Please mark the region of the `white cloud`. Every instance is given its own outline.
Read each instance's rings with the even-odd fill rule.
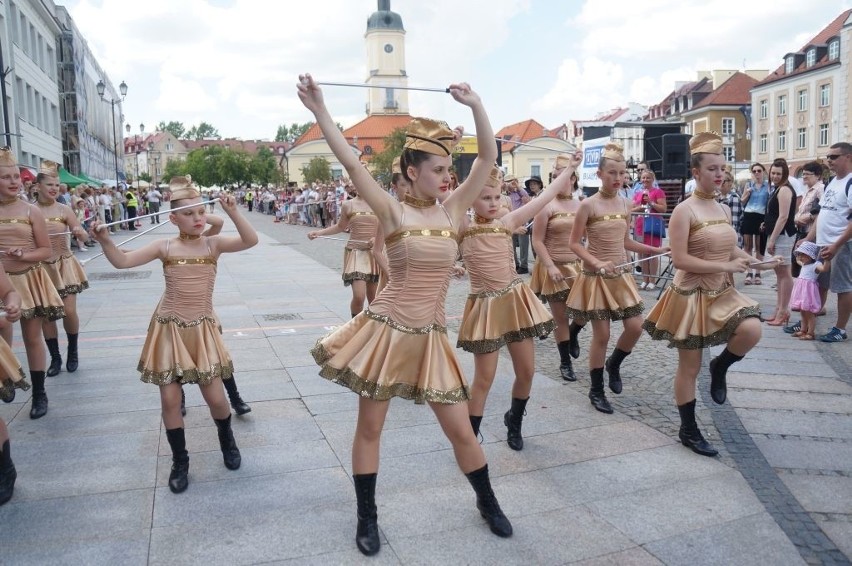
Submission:
[[[593,115],[574,115],[577,110],[587,108],[597,108],[604,111],[621,103],[623,99],[621,94],[624,84],[624,71],[618,63],[605,61],[592,57],[580,62],[574,59],[565,59],[559,67],[554,84],[549,91],[533,103],[533,110],[551,111],[558,110],[564,114],[569,114],[576,119],[584,118],[591,119]]]

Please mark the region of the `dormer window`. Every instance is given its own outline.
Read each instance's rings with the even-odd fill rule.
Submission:
[[[794,71],[795,67],[795,57],[791,55],[792,56],[788,56],[785,62],[785,72],[786,74],[790,74]]]
[[[829,43],[828,50],[828,57],[831,61],[835,60],[839,58],[840,47],[840,43],[839,39],[835,39]]]
[[[816,48],[811,48],[806,55],[806,67],[812,67],[816,62]]]

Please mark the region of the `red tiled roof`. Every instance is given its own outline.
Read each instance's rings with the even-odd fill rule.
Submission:
[[[525,142],[536,138],[545,137],[554,137],[552,131],[548,130],[547,136],[545,133],[545,129],[543,125],[532,119],[517,123],[502,128],[495,134],[497,138],[505,139],[502,145],[503,151],[512,151],[516,146],[515,142]]]
[[[750,103],[750,89],[759,81],[741,72],[736,72],[721,85],[713,91],[699,103],[692,107],[692,111],[706,106],[715,105],[741,105]]]
[[[754,86],[762,86],[780,80],[806,72],[812,71],[829,65],[841,63],[839,58],[832,61],[828,60],[827,52],[821,59],[817,60],[815,64],[807,68],[805,61],[800,64],[790,73],[785,73],[785,64],[783,63],[772,73]],[[804,54],[808,47],[825,45],[830,38],[839,35],[845,22],[852,13],[852,8],[843,12],[794,54]]]
[[[293,142],[292,146],[294,147],[307,142],[322,139],[322,133],[318,124],[314,123],[298,138]]]
[[[369,116],[350,127],[343,130],[343,134],[349,142],[355,144],[354,138],[357,137],[357,146],[362,152],[364,159],[368,161],[376,154],[381,153],[384,149],[384,138],[397,129],[407,127],[413,117],[407,114],[395,114],[383,115],[378,114]],[[366,149],[368,145],[371,149],[368,154]]]

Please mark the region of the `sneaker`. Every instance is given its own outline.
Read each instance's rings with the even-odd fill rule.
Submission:
[[[848,339],[847,333],[843,330],[839,329],[836,327],[832,327],[830,331],[826,334],[820,336],[819,339],[820,341],[828,343],[835,342],[840,342]]]
[[[646,290],[652,291],[656,289],[656,287],[654,283],[649,283],[646,288]]]
[[[794,323],[783,328],[783,331],[788,334],[793,334],[801,331],[801,322],[799,321]]]
[[[639,285],[639,289],[641,290],[645,290],[647,286],[647,283],[643,282]]]

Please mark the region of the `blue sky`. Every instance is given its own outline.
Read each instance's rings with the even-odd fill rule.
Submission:
[[[585,119],[628,102],[655,104],[681,80],[694,80],[697,69],[776,69],[785,53],[797,50],[851,4],[852,0],[775,0],[770,9],[759,3],[730,0],[428,0],[391,0],[392,9],[401,15],[406,31],[406,63],[410,85],[439,87],[466,80],[481,94],[495,129],[533,117],[549,128],[573,119]],[[367,73],[364,39],[367,18],[376,8],[376,0],[314,0],[310,2],[251,0],[66,0],[66,6],[115,85],[124,79],[130,87],[123,111],[135,134],[143,121],[149,131],[159,120],[180,120],[188,126],[204,120],[215,125],[223,136],[271,140],[279,124],[311,119],[294,94],[298,72],[310,71],[320,80],[362,83]],[[468,111],[443,94],[410,93],[411,114],[430,116],[474,129]],[[364,117],[365,92],[361,89],[326,89],[327,104],[337,120],[348,126]]]

